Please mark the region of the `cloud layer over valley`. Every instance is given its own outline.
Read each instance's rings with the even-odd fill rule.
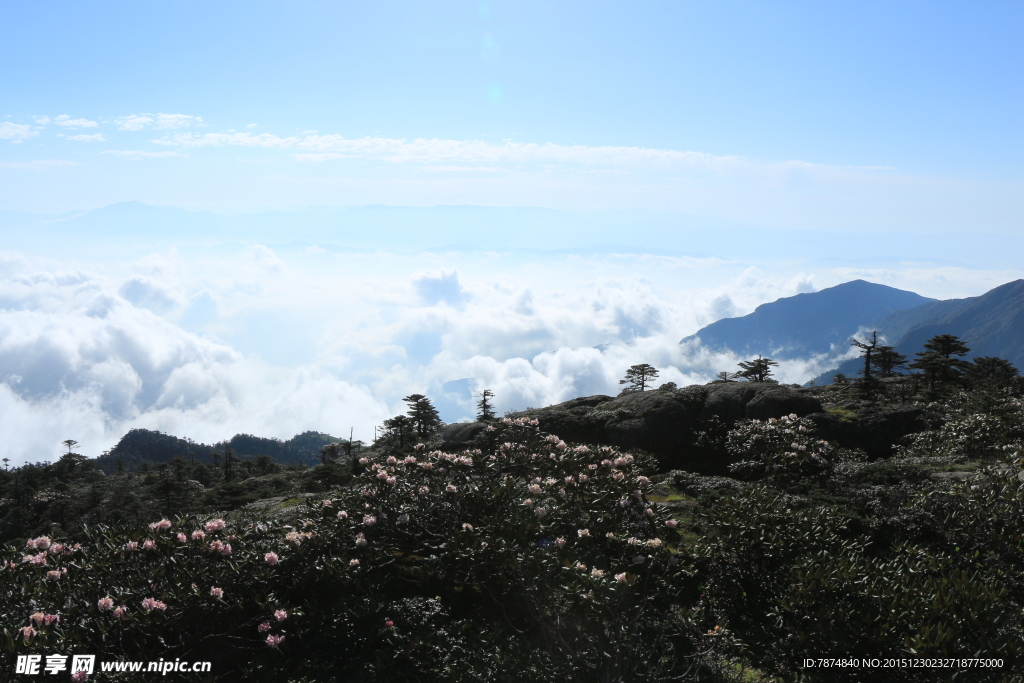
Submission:
[[[329,246],[226,243],[213,246],[144,249],[127,258],[55,261],[43,255],[7,252],[0,260],[0,428],[6,436],[0,451],[14,462],[52,458],[63,438],[77,439],[86,453],[96,456],[132,427],[146,427],[209,442],[241,432],[285,438],[309,428],[371,440],[374,426],[404,409],[400,398],[416,391],[432,396],[449,422],[473,415],[472,391],[494,390],[499,411],[545,405],[581,395],[618,392],[618,382],[629,365],[645,361],[661,369],[660,382],[701,383],[742,360],[678,341],[720,317],[744,315],[763,302],[863,277],[941,297],[976,293],[1014,277],[1011,272],[963,270],[957,274],[966,291],[948,292],[949,270],[933,265],[867,269],[801,267],[772,270],[722,258],[605,252],[577,253],[504,250],[356,250]],[[830,356],[785,362],[778,372],[782,381],[806,381],[849,350],[843,347]]]

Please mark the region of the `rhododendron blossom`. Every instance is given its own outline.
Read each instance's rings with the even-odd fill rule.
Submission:
[[[39,633],[34,627],[30,626],[25,626],[20,629],[22,635],[24,640],[27,641],[31,639],[31,638]]]
[[[142,608],[148,611],[155,610],[166,610],[167,605],[161,601],[157,600],[153,598],[145,598],[142,602]]]
[[[285,639],[285,635],[268,635],[265,642],[269,647],[273,648],[277,648]]]
[[[97,606],[100,611],[110,611],[114,609],[114,601],[111,597],[107,596],[97,601]]]
[[[274,565],[278,564],[279,560],[279,556],[274,552],[269,552],[264,555],[265,562],[269,565]]]
[[[212,520],[208,522],[204,525],[205,532],[211,532],[221,530],[225,528],[226,524],[224,520],[217,518],[219,519]]]
[[[289,615],[287,611],[279,609],[274,612],[274,618],[278,621],[283,621],[287,619]]]
[[[223,598],[224,592],[222,588],[216,587],[210,587],[210,595],[215,598]]]
[[[149,528],[152,530],[159,531],[168,529],[173,525],[170,521],[165,518],[154,523],[150,523]]]
[[[205,532],[201,530],[196,530],[191,533],[191,538],[195,540],[205,540]]]

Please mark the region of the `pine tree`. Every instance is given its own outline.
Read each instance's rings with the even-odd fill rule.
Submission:
[[[862,342],[856,338],[852,338],[849,343],[863,351],[864,367],[859,372],[866,381],[870,381],[872,376],[871,371],[873,363],[872,360],[872,355],[876,348],[878,348],[877,331],[872,331],[870,337]]]
[[[628,385],[621,393],[643,392],[647,390],[658,376],[658,371],[651,365],[645,363],[631,366],[626,372],[625,379],[620,380],[619,384]]]
[[[772,375],[771,367],[778,366],[778,363],[768,358],[763,358],[759,355],[756,359],[749,361],[745,361],[738,364],[741,369],[738,376],[752,382],[762,382],[771,381]]]
[[[895,351],[893,347],[885,345],[876,347],[872,362],[878,374],[883,377],[890,377],[898,373],[897,370],[907,364],[907,357]]]
[[[493,420],[496,416],[493,405],[490,401],[495,395],[490,389],[485,389],[477,395],[481,398],[477,403],[478,412],[476,417],[477,421],[484,422]]]
[[[431,436],[442,424],[437,410],[426,396],[419,394],[413,394],[401,399],[409,405],[407,414],[414,424],[417,436],[424,438]]]
[[[929,383],[929,391],[934,392],[936,385],[946,385],[957,379],[969,367],[969,363],[957,357],[966,355],[970,349],[955,335],[943,334],[930,338],[924,345],[925,350],[916,354],[916,362],[909,364],[910,368],[922,370]]]
[[[996,384],[1005,384],[1020,375],[1017,368],[1007,360],[997,357],[976,357],[966,369],[966,374],[969,380],[976,382],[984,382]]]

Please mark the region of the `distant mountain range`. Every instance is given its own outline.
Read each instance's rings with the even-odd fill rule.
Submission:
[[[745,316],[720,320],[681,340],[682,344],[698,342],[706,348],[716,351],[730,351],[745,356],[760,355],[780,360],[786,360],[833,352],[847,346],[848,339],[861,327],[892,313],[934,303],[943,303],[911,292],[860,280],[855,280],[816,292],[799,294],[757,307],[754,312]]]
[[[912,359],[927,339],[939,334],[952,334],[961,338],[972,350],[968,357],[997,356],[1006,359],[1024,371],[1024,279],[1010,282],[977,297],[940,301],[883,285],[856,280],[813,293],[801,294],[760,306],[750,315],[722,320],[707,326],[680,342],[700,345],[714,351],[729,351],[747,357],[761,355],[779,360],[800,359],[822,354],[840,354],[847,348],[849,339],[862,330],[875,330],[899,352]],[[814,378],[815,383],[828,383],[837,371],[853,377],[862,364],[858,359],[852,359],[841,363],[835,368]]]
[[[309,431],[297,435],[286,441],[244,434],[237,434],[229,440],[212,445],[202,444],[157,431],[142,429],[132,429],[108,452],[96,459],[97,467],[110,474],[118,469],[118,460],[126,470],[135,471],[144,461],[153,464],[169,463],[176,457],[206,463],[214,462],[213,453],[223,454],[229,445],[235,456],[244,460],[260,455],[267,455],[275,462],[285,465],[302,464],[310,466],[319,462],[320,449],[328,443],[345,441],[324,433]]]
[[[967,359],[983,356],[996,356],[1010,361],[1019,370],[1024,371],[1024,280],[1017,280],[998,287],[977,297],[932,302],[906,310],[896,311],[881,318],[870,327],[885,336],[888,344],[910,359],[923,349],[924,342],[938,334],[951,334],[959,337],[970,349]],[[828,383],[837,371],[852,377],[862,365],[861,361],[854,359],[845,362],[834,370],[815,378],[816,383]]]

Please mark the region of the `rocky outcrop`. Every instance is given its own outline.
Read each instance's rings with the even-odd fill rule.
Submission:
[[[842,418],[826,412],[812,414],[807,417],[814,422],[820,437],[846,448],[855,449],[863,449],[871,460],[889,457],[893,454],[894,445],[907,435],[922,431],[927,428],[924,418],[924,410],[916,406],[897,406],[895,407],[870,407],[856,413],[854,417]]]
[[[725,467],[719,455],[716,462],[709,462],[707,453],[692,448],[696,433],[707,426],[714,416],[727,425],[744,418],[766,419],[794,413],[801,416],[822,411],[821,402],[801,391],[771,383],[713,383],[708,385],[625,394],[617,397],[599,395],[574,399],[563,403],[529,411],[529,416],[538,419],[541,430],[555,434],[568,441],[596,444],[608,444],[627,449],[642,449],[658,457],[662,469],[679,468],[718,473]],[[470,446],[483,428],[479,423],[450,425],[443,434],[443,448],[454,449]]]

